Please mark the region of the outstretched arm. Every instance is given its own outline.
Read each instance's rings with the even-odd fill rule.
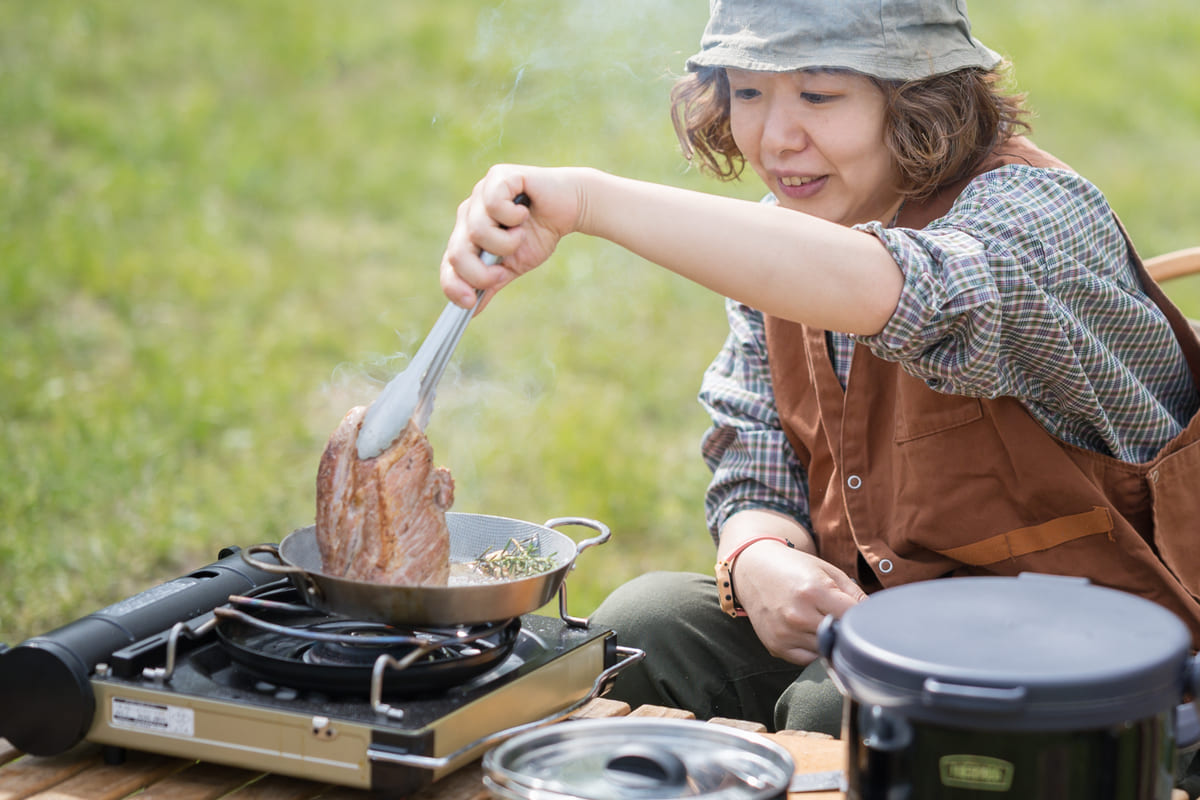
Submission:
[[[894,311],[904,278],[883,244],[874,236],[791,210],[629,179],[585,168],[540,168],[500,166],[493,168],[462,205],[442,263],[442,287],[449,298],[463,305],[473,301],[473,289],[495,290],[547,260],[563,235],[580,232],[604,238],[705,287],[776,316],[828,329],[864,335],[878,333]],[[479,260],[480,249],[503,256],[503,263],[489,267]],[[529,210],[513,203],[511,199],[523,191],[532,200]]]

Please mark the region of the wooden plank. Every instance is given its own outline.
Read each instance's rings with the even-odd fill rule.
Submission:
[[[756,722],[719,717],[715,717],[708,720],[709,723],[721,725],[750,733],[766,733],[769,729],[763,724]]]
[[[386,795],[382,793],[376,794],[367,791],[338,786],[332,786],[318,795],[319,800],[370,800]],[[411,796],[405,800],[412,800],[416,796]]]
[[[630,713],[629,716],[634,717],[643,717],[669,719],[696,719],[695,714],[689,711],[679,709],[653,705],[642,705]]]
[[[94,746],[86,745],[55,756],[42,757],[24,756],[14,759],[0,768],[0,800],[23,800],[48,789],[100,763],[99,750]]]
[[[331,788],[327,785],[301,779],[272,774],[268,774],[225,796],[224,800],[312,800]]]
[[[130,751],[125,762],[118,765],[111,765],[101,762],[48,790],[31,796],[31,800],[119,800],[134,792],[147,787],[185,766],[188,762],[178,759]]]
[[[136,800],[344,800],[366,800],[375,796],[368,792],[278,775],[261,776],[253,771],[151,755],[130,751],[127,763],[115,766],[102,763],[97,746],[86,744],[67,754],[46,758],[23,756],[0,768],[0,800],[119,800],[144,789]],[[787,731],[774,734],[762,734],[788,749],[796,763],[798,773],[845,768],[845,744],[824,734]],[[411,797],[410,800],[491,800],[483,784],[481,763],[477,760]],[[643,706],[631,712],[627,704],[601,698],[577,712],[576,718],[601,718],[626,715],[646,718],[695,719],[691,713],[659,706]],[[794,800],[844,800],[839,791],[795,795]],[[740,720],[718,719],[709,721],[759,733],[762,726]]]
[[[845,743],[828,735],[794,731],[783,731],[776,733],[763,735],[787,749],[795,761],[795,774],[803,774],[846,768],[847,755]],[[824,791],[790,795],[798,800],[844,800],[844,793],[837,791]]]
[[[785,747],[793,756],[797,763],[797,772],[810,772],[841,769],[846,766],[847,754],[845,742],[825,735],[815,735],[792,731],[782,731],[771,734],[763,734],[768,738]]]
[[[490,800],[491,794],[484,788],[482,762],[478,760],[458,770],[413,796],[410,800]]]
[[[628,703],[600,697],[592,700],[574,713],[570,715],[568,719],[592,719],[618,717],[628,715],[631,709]]]
[[[4,738],[0,738],[0,766],[14,760],[22,754],[19,750]]]
[[[232,767],[207,763],[194,763],[147,787],[146,791],[138,796],[138,800],[215,800],[253,781],[258,773]]]
[[[835,737],[827,733],[812,731],[789,730],[777,731],[778,735],[798,738],[819,739],[833,740]]]

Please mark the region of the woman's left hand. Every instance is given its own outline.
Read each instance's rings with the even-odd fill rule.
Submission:
[[[728,518],[721,530],[719,557],[726,557],[742,543],[757,537],[776,538],[790,542],[790,547],[781,541],[756,542],[742,551],[735,562],[733,584],[737,596],[760,640],[771,654],[797,664],[805,665],[818,658],[817,630],[827,614],[840,618],[845,611],[865,598],[865,594],[845,572],[817,557],[813,536],[791,517],[763,509],[746,509]]]

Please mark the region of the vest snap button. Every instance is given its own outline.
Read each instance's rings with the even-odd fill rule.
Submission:
[[[884,574],[890,573],[894,567],[893,563],[888,559],[885,558],[880,560],[878,564],[879,571]]]
[[[847,479],[847,485],[850,489],[855,490],[859,489],[862,485],[862,481],[860,477],[856,475],[850,475]]]

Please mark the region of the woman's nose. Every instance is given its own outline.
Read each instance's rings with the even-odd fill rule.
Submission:
[[[774,100],[769,103],[764,117],[761,138],[761,146],[764,152],[775,154],[790,151],[803,150],[807,145],[807,136],[796,110],[787,103]]]

